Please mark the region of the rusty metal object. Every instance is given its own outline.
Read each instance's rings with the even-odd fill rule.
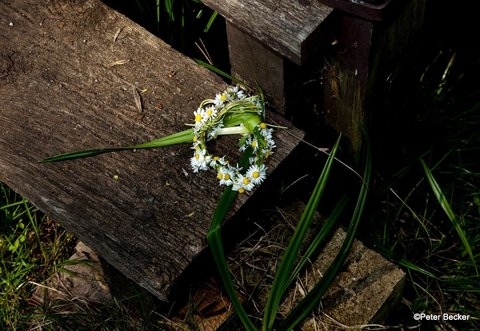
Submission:
[[[358,16],[367,20],[376,21],[381,21],[385,19],[399,1],[391,0],[318,0],[322,3],[333,8],[338,9],[342,11],[353,15]]]

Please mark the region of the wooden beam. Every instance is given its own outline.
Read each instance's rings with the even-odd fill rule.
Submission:
[[[283,57],[255,39],[231,23],[227,21],[227,35],[229,42],[229,53],[232,75],[241,80],[254,84],[259,84],[268,96],[268,100],[276,110],[281,111],[285,109],[285,98],[286,89],[285,68],[285,59]]]
[[[325,18],[331,13],[332,9],[315,0],[300,0],[296,1],[284,0],[204,0],[204,4],[219,12],[228,21],[274,51],[297,64],[301,64],[307,61],[314,46],[316,32]]]
[[[361,127],[370,121],[373,112],[380,111],[373,109],[376,97],[381,91],[381,86],[395,67],[400,57],[405,55],[419,31],[423,19],[424,1],[366,1],[357,3],[341,0],[287,1],[228,0],[206,0],[205,3],[226,17],[232,72],[243,80],[257,82],[264,87],[272,105],[279,111],[293,118],[300,112],[311,112],[309,117],[316,118],[316,103],[313,110],[294,109],[301,99],[321,99],[320,112],[322,116],[319,120],[345,135],[350,141],[352,151],[358,150],[362,140]],[[290,92],[293,86],[304,86],[304,75],[311,81],[322,81],[323,86],[318,88],[318,95],[302,95]],[[316,78],[304,73],[308,72],[319,72]]]
[[[138,25],[104,5],[100,0],[73,1],[61,0],[46,2],[12,0],[0,4],[0,179],[71,231],[117,269],[162,300],[168,301],[173,286],[187,267],[206,247],[205,237],[215,205],[221,193],[213,173],[194,174],[190,170],[191,147],[187,145],[169,147],[157,150],[116,153],[85,159],[52,164],[38,164],[42,158],[59,153],[100,146],[118,146],[142,142],[185,129],[185,123],[193,122],[193,112],[202,100],[213,96],[227,85],[216,76],[179,53]],[[272,158],[269,168],[274,169],[296,145],[301,132],[293,129],[278,131],[276,152]],[[222,140],[217,146],[227,153],[237,147]],[[242,195],[235,204],[235,210],[239,209],[249,196]],[[143,106],[137,107],[139,95]]]
[[[230,61],[233,75],[247,82],[260,85],[263,89],[273,107],[284,115],[289,87],[286,76],[293,76],[287,68],[287,61],[291,62],[296,66],[306,63],[314,56],[318,41],[316,37],[320,33],[319,28],[324,20],[330,15],[332,9],[316,1],[305,0],[301,1],[273,0],[249,0],[245,1],[233,0],[224,1],[214,0],[204,0],[205,4],[217,11],[226,19]]]
[[[418,39],[419,33],[423,25],[426,0],[412,0],[402,2],[402,6],[393,6],[397,10],[394,16],[391,12],[388,18],[380,23],[339,11],[335,11],[331,16],[333,24],[324,27],[326,43],[325,53],[327,54],[324,69],[324,115],[325,122],[338,131],[343,133],[349,138],[353,150],[358,150],[362,140],[361,128],[374,120],[384,112],[389,112],[384,107],[381,95],[387,85],[391,74],[397,70],[398,65],[404,57],[408,56]]]

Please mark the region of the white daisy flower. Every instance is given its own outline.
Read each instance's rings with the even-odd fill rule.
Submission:
[[[217,109],[212,105],[205,108],[203,114],[203,122],[205,122],[211,119],[216,117],[217,113]]]
[[[214,102],[215,106],[223,106],[223,105],[228,99],[228,94],[225,92],[221,93],[218,93],[215,98]]]
[[[204,123],[204,109],[200,108],[198,108],[195,112],[194,110],[194,115],[195,121],[194,130],[197,131],[201,130],[202,127]]]
[[[232,86],[228,88],[229,92],[230,92],[234,95],[234,99],[237,100],[241,100],[245,98],[246,98],[245,92],[238,86]]]
[[[230,168],[225,166],[221,166],[218,170],[217,175],[217,179],[219,179],[219,184],[229,186],[233,184],[233,180],[235,176],[235,175],[234,171]]]
[[[250,180],[249,178],[241,174],[238,174],[235,178],[235,179],[232,186],[232,190],[235,190],[240,192],[238,193],[242,193],[246,191],[250,191],[253,189],[254,185]]]
[[[204,113],[205,112],[203,108],[198,108],[194,113],[195,123],[198,123],[203,121]]]
[[[227,160],[226,162],[225,157],[213,156],[210,161],[209,166],[215,169],[216,169],[221,166],[225,166],[227,164]]]
[[[250,181],[253,185],[257,185],[261,184],[266,177],[266,173],[267,167],[263,164],[260,165],[252,164],[247,171],[246,176]]]
[[[208,168],[209,159],[212,158],[208,155],[206,155],[206,150],[201,148],[195,150],[194,155],[191,159],[191,165],[194,173],[196,173],[200,170],[207,170]]]
[[[259,148],[259,142],[256,138],[252,138],[249,144],[250,147],[252,147],[253,151],[257,151]]]
[[[237,98],[241,100],[241,99],[245,99],[246,97],[246,96],[245,92],[237,87],[237,93],[236,91]]]
[[[194,141],[192,145],[191,149],[196,150],[201,149],[201,144],[200,140],[195,139],[195,138],[194,136]]]

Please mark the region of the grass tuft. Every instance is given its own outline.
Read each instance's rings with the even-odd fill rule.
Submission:
[[[69,250],[73,238],[51,220],[40,212],[25,199],[0,182],[0,254],[2,258],[0,262],[0,323],[12,330],[24,328],[32,314],[32,310],[28,305],[28,300],[34,287],[32,282],[43,282],[55,270],[56,266],[65,256],[65,252]]]
[[[448,312],[472,315],[468,322],[455,324],[460,329],[478,329],[480,325],[480,301],[477,290],[479,282],[478,265],[480,261],[480,254],[477,248],[480,242],[480,212],[479,208],[480,172],[478,157],[480,142],[480,89],[477,82],[478,65],[468,61],[466,54],[451,48],[440,48],[437,54],[425,53],[415,58],[415,66],[403,65],[395,74],[391,89],[384,97],[385,107],[392,116],[382,123],[384,129],[379,135],[383,140],[377,139],[375,153],[383,158],[376,164],[377,174],[375,194],[377,200],[367,238],[382,254],[400,265],[407,271],[408,280],[403,299],[411,313],[401,320],[407,324],[418,325],[412,318],[413,312],[439,313]]]

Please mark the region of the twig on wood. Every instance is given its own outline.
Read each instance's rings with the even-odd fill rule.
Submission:
[[[118,60],[109,64],[109,67],[117,66],[118,65],[122,65],[127,63],[131,61],[131,59],[122,59]]]
[[[120,34],[125,27],[126,26],[123,26],[119,28],[116,32],[113,38],[113,42],[116,42]]]
[[[135,104],[137,109],[139,113],[143,113],[143,108],[142,99],[140,94],[137,88],[134,85],[133,89]]]

